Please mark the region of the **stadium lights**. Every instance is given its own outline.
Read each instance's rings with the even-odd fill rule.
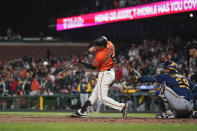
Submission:
[[[190,12],[189,17],[193,18],[195,16],[193,15],[195,14],[191,13]]]

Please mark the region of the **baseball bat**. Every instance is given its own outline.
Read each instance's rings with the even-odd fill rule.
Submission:
[[[60,67],[55,70],[53,74],[55,75],[59,73],[60,72],[69,70],[72,65],[76,63],[78,58],[76,58],[78,57],[74,58],[74,60],[70,63],[67,65],[60,66]]]
[[[67,65],[59,66],[61,67],[57,68],[53,74],[54,75],[55,75],[60,72],[69,70],[71,66],[79,61],[81,61],[83,58],[84,60],[84,58],[87,54],[85,50],[84,52],[80,53],[81,54],[76,56],[78,57],[75,57],[73,61]]]

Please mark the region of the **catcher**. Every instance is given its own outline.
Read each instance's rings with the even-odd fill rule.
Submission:
[[[193,117],[195,117],[193,113],[192,112],[193,106],[193,95],[191,91],[194,90],[195,86],[189,79],[179,74],[178,75],[177,64],[172,61],[168,61],[163,64],[163,70],[164,74],[161,74],[153,76],[140,76],[138,72],[134,69],[132,69],[130,74],[131,76],[131,81],[134,82],[156,82],[161,84],[161,88],[155,93],[160,99],[160,103],[159,104],[161,108],[162,112],[157,115],[156,118],[166,118],[185,117],[190,117],[192,113]]]

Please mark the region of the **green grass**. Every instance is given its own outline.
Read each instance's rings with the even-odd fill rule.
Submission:
[[[0,115],[4,115],[19,116],[32,116],[39,117],[37,116],[52,117],[63,117],[68,116],[72,113],[58,112],[0,112]],[[87,113],[87,116],[90,117],[122,117],[122,114],[120,113]],[[140,117],[138,118],[142,117],[151,118],[155,117],[155,114],[153,113],[130,113],[129,112],[128,117]]]
[[[0,131],[177,131],[175,130],[182,131],[197,131],[197,125],[195,124],[143,124],[137,123],[139,124],[125,123],[86,123],[86,121],[82,121],[81,123],[74,123],[68,122],[62,123],[64,122],[46,123],[20,122],[1,122],[0,125]],[[0,115],[21,116],[29,116],[36,117],[40,116],[51,117],[63,117],[68,116],[72,113],[56,112],[0,112]],[[88,117],[121,117],[121,113],[98,113],[100,114],[92,113],[88,113]],[[131,117],[144,117],[151,118],[155,116],[155,114],[153,113],[129,113],[128,116]]]
[[[0,124],[0,131],[176,131],[174,130],[183,131],[196,131],[197,129],[197,125],[193,124],[127,124],[123,123],[117,124],[112,124],[106,123],[108,124],[102,123],[30,123],[14,122],[10,123],[5,122],[1,123]]]

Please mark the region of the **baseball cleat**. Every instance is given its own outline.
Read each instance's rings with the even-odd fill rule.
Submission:
[[[81,113],[81,109],[78,110],[74,113],[69,116],[71,117],[84,118],[86,117],[86,113]]]
[[[197,111],[193,111],[192,114],[192,118],[197,118]]]
[[[128,106],[128,104],[126,102],[125,105],[122,110],[121,113],[122,111],[122,116],[123,118],[127,118]]]
[[[172,119],[176,117],[172,114],[161,112],[163,113],[160,113],[156,114],[156,118],[161,119]]]

